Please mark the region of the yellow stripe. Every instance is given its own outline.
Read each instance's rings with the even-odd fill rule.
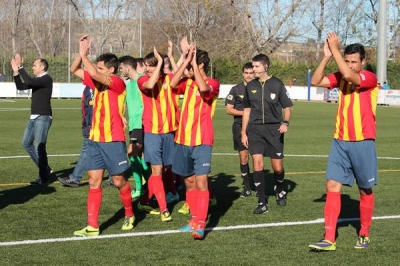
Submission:
[[[360,93],[357,89],[353,94],[354,95],[353,110],[353,118],[355,134],[357,140],[359,140],[364,139],[362,125],[361,114],[360,97]]]
[[[105,107],[104,110],[104,136],[105,142],[109,142],[112,141],[111,132],[111,118],[109,101],[109,97],[108,90],[107,90],[103,92],[104,98],[104,99],[103,103]]]
[[[379,92],[379,87],[374,88],[371,92],[371,105],[372,111],[375,117],[376,115],[376,111],[378,98]]]
[[[196,98],[196,94],[194,89],[191,98],[190,96],[189,103],[186,105],[188,110],[188,115],[186,123],[185,132],[185,144],[183,145],[190,145],[191,137],[191,132],[194,120],[194,113],[193,111],[195,106]],[[184,98],[187,98],[188,92],[191,85],[193,81],[192,80],[188,80],[186,87],[185,95],[186,97]]]
[[[156,100],[154,96],[154,90],[151,91],[152,95],[152,126],[153,124],[151,132],[154,133],[158,133],[158,120],[156,104]]]

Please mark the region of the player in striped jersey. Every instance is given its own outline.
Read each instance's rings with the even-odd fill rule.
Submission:
[[[312,76],[312,84],[319,87],[334,88],[339,86],[339,97],[334,134],[334,138],[331,145],[326,174],[326,201],[324,209],[325,227],[325,234],[322,241],[309,245],[310,249],[320,251],[329,251],[336,250],[336,226],[341,208],[341,190],[343,185],[351,186],[355,179],[359,189],[360,199],[360,218],[361,226],[358,239],[354,247],[358,249],[368,248],[370,241],[369,237],[375,200],[372,189],[377,183],[377,157],[375,145],[376,133],[376,110],[378,93],[377,78],[374,73],[363,69],[366,63],[364,47],[358,43],[349,45],[345,48],[343,58],[340,52],[340,42],[336,33],[330,33],[325,41],[324,50],[324,57]],[[340,71],[324,77],[324,71],[329,61],[333,57]]]
[[[129,167],[126,151],[124,125],[122,117],[122,112],[126,94],[125,85],[124,81],[116,75],[119,63],[117,57],[113,54],[109,53],[103,54],[96,58],[96,65],[93,65],[88,56],[91,44],[88,40],[88,35],[80,37],[79,46],[80,44],[79,53],[71,65],[70,69],[73,74],[83,80],[83,84],[91,88],[94,92],[94,100],[92,122],[89,137],[88,149],[87,153],[88,158],[86,167],[88,171],[89,185],[89,193],[87,202],[88,218],[88,226],[80,230],[74,232],[74,236],[95,236],[99,235],[99,228],[98,219],[102,198],[102,191],[101,184],[105,168],[107,169],[113,180],[114,185],[118,188],[125,211],[125,219],[121,230],[131,230],[134,226],[134,217],[132,203],[130,184],[124,179],[124,173]],[[82,68],[82,62],[85,70]]]
[[[152,173],[148,181],[148,188],[138,204],[138,208],[152,214],[160,214],[162,222],[167,222],[173,220],[168,210],[162,178],[163,175],[172,175],[170,169],[174,155],[174,133],[176,129],[176,113],[175,102],[170,85],[171,75],[166,75],[163,71],[163,66],[164,62],[162,57],[157,51],[155,47],[153,52],[149,54],[144,58],[146,67],[146,75],[139,78],[138,83],[140,91],[141,89],[144,108],[142,117],[144,136],[144,157],[146,161],[151,164]],[[154,193],[160,209],[158,212],[147,204]]]
[[[185,177],[186,193],[186,200],[189,205],[192,216],[192,220],[186,225],[179,229],[182,231],[190,231],[195,239],[203,239],[205,226],[207,218],[209,202],[208,177],[211,167],[211,153],[214,140],[214,134],[212,121],[219,92],[220,83],[217,80],[207,77],[208,66],[210,61],[207,51],[197,50],[195,44],[191,44],[188,55],[183,63],[175,74],[171,81],[171,87],[175,88],[179,94],[184,95],[180,116],[180,120],[175,137],[176,148],[175,157],[173,164],[173,172]],[[190,78],[180,79],[186,68],[189,72]]]

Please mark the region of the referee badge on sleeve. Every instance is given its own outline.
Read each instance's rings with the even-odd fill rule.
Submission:
[[[229,100],[233,100],[233,96],[232,95],[228,95],[227,98]]]

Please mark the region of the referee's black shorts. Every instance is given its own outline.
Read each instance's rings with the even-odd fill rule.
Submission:
[[[232,127],[232,131],[233,139],[234,150],[239,151],[247,150],[247,148],[242,144],[241,137],[241,129],[242,127],[240,123],[233,123]]]
[[[281,124],[277,123],[278,124],[249,124],[247,131],[248,138],[249,152],[252,155],[257,154],[261,154],[265,157],[269,157],[273,159],[280,159],[284,158],[283,150],[284,146],[284,134],[281,134],[278,130]]]

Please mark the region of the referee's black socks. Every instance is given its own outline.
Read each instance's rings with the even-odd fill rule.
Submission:
[[[258,196],[258,200],[260,204],[261,203],[266,204],[266,199],[265,186],[265,182],[264,175],[263,171],[254,171],[253,174],[254,182]]]
[[[244,165],[240,164],[240,169],[241,175],[243,179],[243,184],[248,190],[252,189],[250,187],[250,182],[249,169],[249,165],[247,164]]]
[[[278,193],[282,192],[283,188],[283,184],[285,172],[283,168],[281,173],[274,172],[275,182],[275,190],[276,194],[280,194]]]

